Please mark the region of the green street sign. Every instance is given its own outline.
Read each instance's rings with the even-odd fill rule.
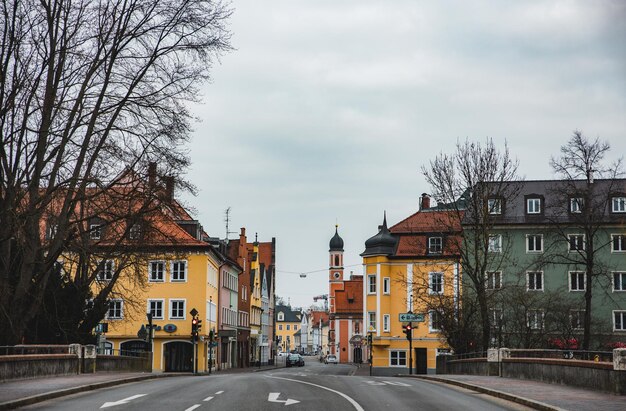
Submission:
[[[418,313],[400,313],[399,316],[399,321],[402,322],[424,322],[424,314]]]

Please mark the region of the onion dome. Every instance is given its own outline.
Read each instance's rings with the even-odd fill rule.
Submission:
[[[365,250],[360,256],[383,255],[393,255],[396,244],[396,238],[393,237],[387,227],[386,216],[385,212],[383,223],[379,230],[378,234],[368,239],[365,243]]]
[[[344,243],[343,239],[338,235],[338,227],[336,224],[336,230],[335,234],[331,239],[329,243],[329,251],[344,251],[343,249]]]

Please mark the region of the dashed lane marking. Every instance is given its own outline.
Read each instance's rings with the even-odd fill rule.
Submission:
[[[206,398],[202,401],[206,402],[211,400],[215,397],[212,396],[210,396]]]
[[[186,409],[185,411],[192,411],[201,406],[201,404],[196,404]]]
[[[219,391],[214,394],[219,395],[223,393],[225,391]]]

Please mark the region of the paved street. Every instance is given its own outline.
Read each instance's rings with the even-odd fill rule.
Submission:
[[[397,410],[413,409],[434,410],[527,410],[525,407],[466,390],[420,380],[361,376],[351,376],[355,368],[347,365],[323,365],[310,356],[305,367],[283,368],[271,371],[248,373],[222,373],[210,376],[189,376],[151,380],[83,393],[48,401],[23,408],[30,410],[96,410],[100,409],[125,410],[147,409],[151,411],[164,410],[178,410],[183,411],[220,409],[239,410],[297,410],[355,410],[359,411],[388,409]]]

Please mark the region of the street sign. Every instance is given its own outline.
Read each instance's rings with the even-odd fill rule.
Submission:
[[[402,322],[424,322],[424,314],[418,313],[400,313],[399,316],[399,321]]]

